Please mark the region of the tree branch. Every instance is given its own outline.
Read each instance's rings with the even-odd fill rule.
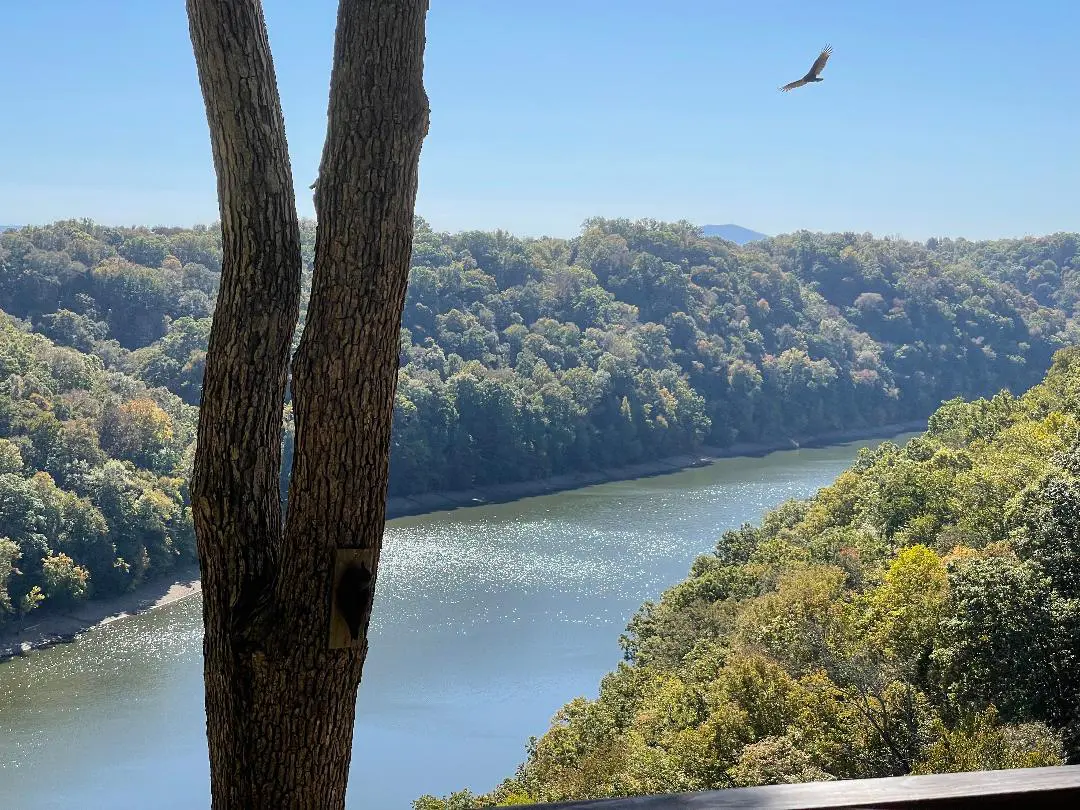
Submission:
[[[341,0],[338,18],[326,140],[315,196],[318,225],[312,293],[304,330],[294,362],[292,386],[297,445],[290,483],[284,569],[289,588],[328,582],[334,548],[367,549],[363,563],[376,573],[384,523],[390,435],[397,376],[399,331],[410,263],[419,153],[428,125],[428,103],[422,80],[427,0]],[[311,591],[310,598],[321,603],[326,595]]]
[[[223,243],[221,284],[207,353],[192,490],[193,507],[205,590],[216,597],[204,600],[208,629],[211,621],[246,630],[245,619],[270,589],[281,539],[281,514],[278,485],[283,405],[291,338],[298,319],[301,262],[299,228],[282,113],[262,9],[258,0],[187,0],[191,36],[207,114],[218,187]]]

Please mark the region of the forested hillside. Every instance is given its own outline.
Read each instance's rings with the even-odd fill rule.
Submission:
[[[0,627],[14,615],[24,614],[43,604],[68,606],[91,595],[106,596],[128,590],[149,575],[167,572],[181,560],[194,561],[195,545],[186,487],[198,410],[162,388],[150,389],[143,383],[119,372],[106,370],[100,357],[55,345],[43,336],[26,332],[9,316],[0,314]]]
[[[638,611],[622,640],[626,661],[603,680],[597,700],[575,699],[560,710],[546,734],[530,743],[526,761],[515,776],[485,798],[464,791],[442,800],[426,796],[416,802],[417,810],[465,810],[476,807],[789,782],[1048,765],[1080,761],[1080,685],[1074,676],[1080,655],[1080,348],[1061,350],[1044,382],[1019,397],[1003,392],[988,400],[946,402],[931,418],[927,432],[902,448],[890,443],[863,452],[854,466],[808,501],[788,502],[767,514],[759,527],[747,525],[721,536],[714,552],[694,562],[689,577]]]
[[[418,220],[412,276],[404,315],[390,492],[397,495],[517,480],[638,462],[691,449],[924,418],[946,398],[1024,389],[1040,379],[1054,350],[1071,342],[1080,284],[1077,236],[980,243],[931,239],[926,245],[850,234],[817,235],[804,232],[739,247],[680,223],[595,219],[574,239],[517,239],[504,233],[439,234]],[[217,228],[110,229],[83,220],[0,233],[0,307],[58,343],[99,357],[106,368],[167,389],[196,405],[222,253]],[[304,222],[305,263],[312,259],[314,224]]]

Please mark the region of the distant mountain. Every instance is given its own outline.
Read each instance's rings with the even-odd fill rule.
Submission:
[[[735,224],[725,224],[721,225],[705,225],[701,227],[705,236],[717,236],[740,245],[750,242],[768,238],[766,234],[760,233]]]
[[[9,230],[14,230],[18,229],[23,226],[13,225],[0,225],[0,233]]]

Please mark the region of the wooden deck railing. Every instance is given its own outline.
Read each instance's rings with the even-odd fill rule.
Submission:
[[[1047,807],[1080,808],[1080,766],[1069,766],[952,774],[899,777],[756,787],[692,793],[649,796],[528,806],[535,810],[766,810],[864,810],[892,808],[977,808],[981,810],[996,810],[1007,807],[1022,810]]]

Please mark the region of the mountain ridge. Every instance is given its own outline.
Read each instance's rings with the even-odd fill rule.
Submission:
[[[769,238],[767,235],[733,223],[726,224],[707,224],[702,226],[702,233],[706,236],[717,236],[740,245]]]

